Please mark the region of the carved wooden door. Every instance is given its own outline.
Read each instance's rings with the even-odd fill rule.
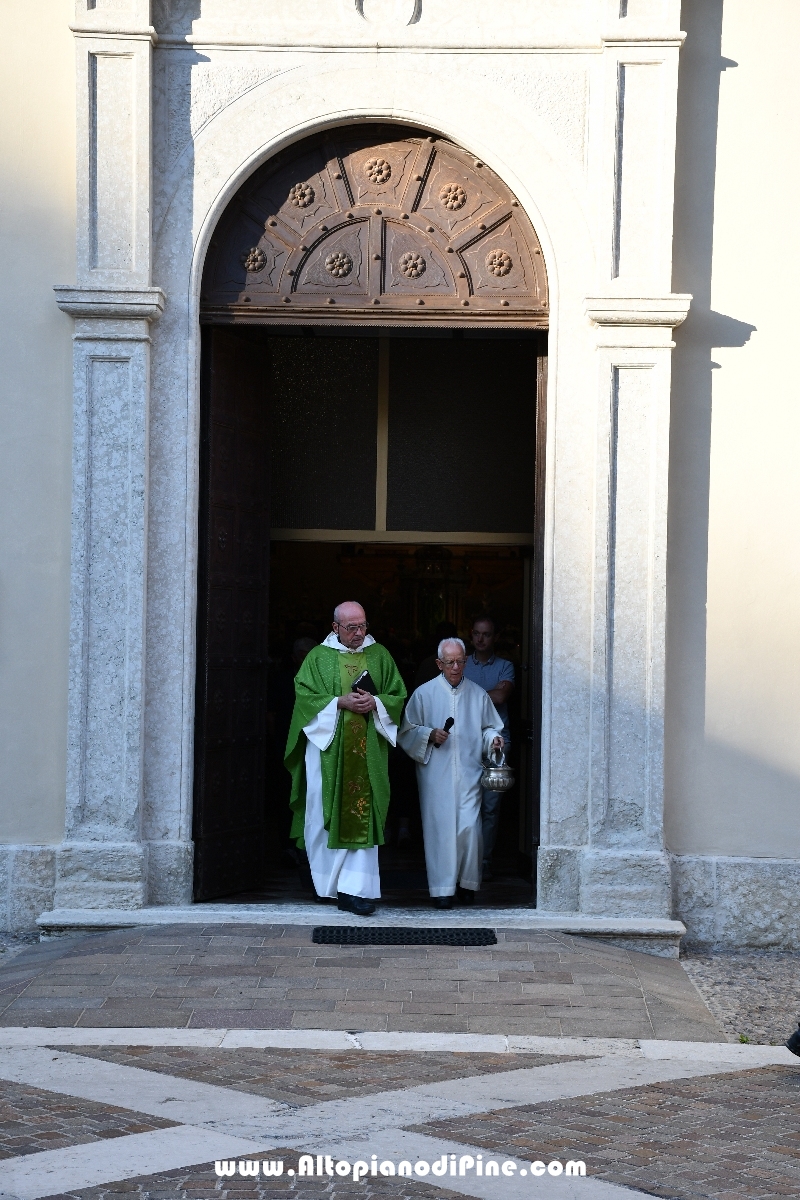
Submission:
[[[428,324],[547,326],[548,315],[547,280],[540,244],[528,217],[504,181],[472,154],[438,137],[393,126],[351,126],[309,139],[271,159],[248,180],[226,210],[211,243],[201,293],[203,321],[317,323],[347,321],[369,315],[371,324]]]
[[[266,845],[265,804],[268,561],[269,551],[269,494],[268,411],[269,383],[258,347],[247,339],[247,333],[218,328],[205,331],[203,349],[206,363],[201,436],[200,564],[198,598],[198,654],[194,826],[195,858],[195,898],[200,900],[252,890],[262,885]]]

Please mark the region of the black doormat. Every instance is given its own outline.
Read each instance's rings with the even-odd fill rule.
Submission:
[[[336,945],[436,945],[464,947],[497,945],[497,939],[493,930],[480,928],[419,928],[352,926],[320,926],[313,929],[312,942],[317,944]]]

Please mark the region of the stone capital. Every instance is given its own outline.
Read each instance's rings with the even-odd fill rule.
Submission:
[[[621,326],[660,327],[673,328],[679,325],[686,319],[692,299],[692,295],[672,293],[664,296],[637,296],[611,295],[603,297],[587,297],[585,301],[585,312],[595,326]]]
[[[69,29],[78,37],[101,37],[128,40],[147,40],[153,44],[157,43],[157,33],[150,21],[150,0],[123,0],[112,5],[108,4],[97,7],[93,0],[76,0],[74,20]]]
[[[58,306],[63,311],[75,317],[85,318],[132,319],[150,321],[158,319],[163,312],[165,304],[165,294],[159,287],[136,287],[98,288],[69,285],[56,285],[54,289]]]

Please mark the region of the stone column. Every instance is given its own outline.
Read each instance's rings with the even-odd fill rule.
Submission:
[[[687,315],[690,296],[670,295],[663,297],[589,298],[586,313],[597,329],[599,395],[595,471],[592,649],[589,688],[587,783],[588,803],[577,807],[586,821],[570,822],[581,842],[568,846],[553,844],[563,823],[558,794],[544,810],[539,858],[539,908],[609,916],[670,917],[670,866],[663,839],[663,768],[667,509],[671,332]]]
[[[677,0],[661,5],[660,24],[652,24],[641,4],[608,4],[609,34],[604,39],[604,117],[596,123],[591,153],[594,193],[600,231],[595,295],[585,300],[585,312],[595,331],[598,388],[584,409],[586,426],[596,429],[594,460],[582,463],[587,519],[594,549],[586,551],[584,541],[560,545],[554,573],[578,572],[582,609],[572,624],[559,618],[570,605],[569,587],[555,579],[553,659],[542,803],[541,845],[538,856],[538,907],[608,916],[670,917],[670,864],[663,837],[663,770],[667,503],[671,330],[685,318],[692,297],[670,293],[674,163],[678,56],[682,41]],[[557,763],[568,754],[570,770],[567,782]],[[556,461],[555,506],[560,486]]]
[[[146,898],[147,856],[141,840],[146,572],[149,373],[149,323],[163,312],[164,294],[150,283],[151,57],[154,35],[147,0],[78,0],[74,27],[77,58],[77,284],[55,288],[58,306],[75,318],[71,627],[68,758],[65,841],[58,851],[55,908],[140,907]]]

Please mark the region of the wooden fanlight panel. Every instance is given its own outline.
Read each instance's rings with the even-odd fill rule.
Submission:
[[[371,324],[407,324],[413,313],[414,323],[547,326],[548,318],[547,278],[540,246],[531,222],[507,186],[483,162],[446,140],[393,126],[350,126],[304,141],[270,160],[247,181],[226,210],[211,242],[201,292],[201,318],[206,322],[338,323],[369,315]]]

